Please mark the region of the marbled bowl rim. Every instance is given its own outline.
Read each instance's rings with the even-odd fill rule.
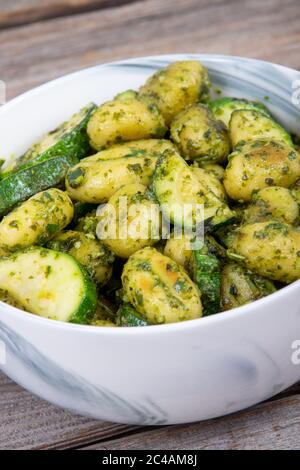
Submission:
[[[9,315],[22,319],[26,318],[28,321],[39,322],[43,325],[55,328],[88,332],[91,334],[120,335],[152,335],[160,333],[164,334],[173,331],[184,331],[197,327],[204,327],[213,323],[238,319],[241,315],[246,316],[252,315],[256,309],[256,306],[267,307],[270,302],[275,303],[279,297],[285,297],[288,302],[288,296],[298,290],[300,295],[300,279],[263,298],[242,306],[223,312],[197,319],[182,322],[158,325],[150,325],[146,327],[131,327],[125,328],[96,326],[75,324],[48,319],[22,310],[0,301],[0,313],[5,312]],[[267,68],[270,66],[275,67],[299,78],[299,72],[292,68],[268,61],[245,57],[219,54],[179,53],[181,54],[169,54],[149,56],[143,56],[105,63],[81,69],[77,71],[67,74],[38,86],[14,98],[0,108],[0,116],[10,108],[16,105],[21,101],[31,95],[39,94],[49,88],[55,87],[57,83],[67,81],[72,79],[77,75],[91,72],[96,69],[101,69],[102,67],[123,65],[146,61],[182,60],[189,59],[201,60],[231,61],[238,64],[241,61],[264,66]]]

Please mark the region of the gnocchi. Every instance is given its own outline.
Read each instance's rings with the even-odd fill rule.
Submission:
[[[109,200],[108,204],[102,207],[98,214],[99,223],[97,227],[97,236],[113,253],[122,258],[128,258],[134,253],[144,247],[151,246],[159,241],[161,236],[161,216],[153,198],[144,185],[140,184],[131,184],[122,186]]]
[[[300,278],[300,156],[296,141],[275,119],[263,103],[225,96],[211,101],[209,73],[199,61],[187,60],[173,63],[155,73],[137,90],[127,89],[101,105],[90,103],[31,147],[0,174],[0,300],[13,306],[50,319],[91,325],[91,327],[140,327],[192,320],[222,312],[253,302]]]
[[[96,204],[107,202],[114,193],[123,186],[129,184],[137,183],[149,185],[151,177],[154,171],[157,159],[155,155],[150,154],[143,156],[126,156],[118,158],[106,159],[92,157],[88,157],[69,170],[66,177],[66,188],[71,198],[78,201]]]
[[[74,213],[73,204],[67,193],[57,189],[53,188],[35,195],[23,203],[14,210],[4,217],[0,223],[0,248],[10,251],[16,251],[34,245],[43,245],[71,222]]]
[[[122,276],[122,280],[126,297],[138,312],[146,318],[150,323],[155,324],[169,323],[198,318],[202,316],[202,307],[200,297],[200,293],[183,268],[168,257],[160,253],[153,248],[147,247],[132,255],[125,265]]]
[[[181,154],[188,160],[196,160],[202,162],[206,161],[211,163],[224,162],[230,152],[230,142],[226,127],[222,121],[216,120],[208,107],[202,104],[195,104],[185,109],[175,117],[171,124],[170,130],[172,139],[177,145]]]
[[[269,186],[278,186],[287,188],[293,184],[300,176],[300,157],[299,153],[282,142],[259,140],[258,141],[247,143],[230,155],[228,164],[225,171],[224,178],[224,185],[227,193],[231,199],[239,201],[250,201],[254,192]]]
[[[145,84],[141,87],[139,92],[140,96],[146,97],[156,105],[162,114],[168,127],[174,117],[187,106],[200,101],[206,101],[208,97],[208,91],[210,87],[210,80],[206,69],[197,61],[178,61],[159,71],[149,78]]]
[[[268,220],[268,221],[252,223],[243,225],[236,231],[230,246],[230,251],[237,255],[241,261],[247,268],[256,273],[269,279],[287,283],[292,282],[300,278],[300,232],[291,226],[276,220]]]
[[[154,104],[148,103],[146,99],[130,94],[126,94],[122,99],[118,98],[103,104],[94,112],[87,126],[87,132],[89,136],[92,147],[98,150],[102,149],[117,143],[157,137],[159,138],[164,136],[167,130],[162,116]]]

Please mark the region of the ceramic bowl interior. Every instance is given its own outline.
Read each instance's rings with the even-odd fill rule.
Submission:
[[[34,89],[14,99],[0,109],[1,143],[1,152],[0,157],[6,161],[4,167],[10,163],[13,159],[27,150],[32,143],[40,139],[43,135],[56,127],[90,101],[100,104],[105,101],[111,99],[118,93],[127,89],[138,89],[152,73],[176,60],[198,60],[207,67],[213,86],[211,92],[212,97],[229,96],[239,97],[262,101],[269,109],[276,120],[292,133],[300,135],[300,98],[297,104],[297,86],[300,82],[300,73],[296,71],[283,66],[253,59],[231,56],[204,54],[179,54],[176,55],[157,56],[125,60],[97,66],[74,73],[52,81]],[[17,129],[17,140],[16,134],[12,129]]]
[[[0,302],[0,343],[6,344],[6,360],[1,362],[3,371],[26,388],[52,402],[84,414],[115,421],[139,424],[160,424],[186,422],[218,416],[238,410],[271,396],[299,379],[300,371],[290,365],[290,348],[299,324],[298,302],[300,291],[300,280],[265,298],[228,312],[197,320],[169,325],[152,326],[145,328],[109,328],[74,325],[49,320],[26,313]],[[292,100],[295,82],[300,76],[296,71],[277,65],[245,58],[193,54],[140,58],[98,66],[80,71],[53,81],[24,94],[0,108],[1,157],[9,161],[26,150],[31,144],[90,101],[100,103],[127,89],[136,89],[156,70],[176,60],[192,59],[201,61],[208,69],[216,95],[241,97],[260,100],[266,103],[273,115],[291,132],[298,133],[300,128],[299,108]]]

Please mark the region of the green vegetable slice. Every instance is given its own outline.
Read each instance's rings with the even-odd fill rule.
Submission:
[[[0,259],[0,289],[7,292],[10,297],[14,299],[17,304],[21,304],[29,312],[47,318],[67,322],[86,324],[95,312],[97,301],[96,288],[85,271],[75,260],[72,256],[43,248],[35,247],[24,251],[19,252],[8,258]]]
[[[263,103],[256,101],[251,101],[244,99],[240,98],[228,97],[224,97],[215,100],[209,103],[209,106],[216,118],[224,122],[224,124],[228,127],[230,120],[231,116],[234,111],[244,109],[257,110],[261,112],[267,116],[271,116],[267,108]]]
[[[90,154],[91,150],[86,130],[89,119],[97,107],[94,103],[90,103],[72,116],[69,120],[63,123],[56,129],[45,135],[40,141],[36,143],[24,154],[15,161],[10,168],[6,169],[2,174],[2,177],[5,177],[13,171],[26,168],[34,164],[56,157],[64,157],[73,158],[74,160],[83,158]]]
[[[212,191],[196,177],[192,170],[184,160],[178,153],[167,150],[163,154],[158,161],[154,173],[152,181],[152,188],[165,216],[176,225],[182,226],[183,220],[183,210],[184,212],[184,222],[186,229],[195,228],[199,222],[205,222],[205,228],[208,230],[213,230],[230,222],[234,219],[235,215],[225,202],[220,200]],[[204,208],[204,215],[201,211],[201,206]]]
[[[221,264],[215,254],[209,252],[209,246],[205,245],[199,250],[193,250],[190,262],[190,269],[192,278],[199,288],[201,293],[201,300],[203,308],[203,315],[206,316],[220,312],[221,290]]]
[[[60,156],[49,159],[19,170],[19,171],[8,174],[4,179],[0,180],[0,216],[4,215],[14,208],[18,204],[24,201],[39,192],[59,185],[64,179],[69,168],[76,164],[79,160],[71,156]]]
[[[138,326],[146,326],[150,324],[129,304],[125,304],[119,307],[117,314],[117,326],[129,327]]]

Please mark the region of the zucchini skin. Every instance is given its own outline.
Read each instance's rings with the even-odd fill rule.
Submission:
[[[79,160],[87,156],[92,152],[87,133],[87,125],[93,112],[98,108],[94,103],[90,103],[79,112],[83,114],[83,118],[73,129],[66,133],[53,145],[39,154],[35,155],[34,146],[26,152],[16,163],[16,170],[27,168],[33,164],[39,163],[54,157],[72,157]],[[49,133],[50,135],[56,131],[55,129],[54,131]]]
[[[224,201],[220,200],[208,187],[197,178],[192,169],[186,162],[177,152],[165,151],[158,159],[152,179],[151,188],[164,213],[165,217],[175,225],[182,226],[182,214],[172,211],[172,206],[177,205],[182,207],[186,204],[190,204],[194,207],[190,210],[189,219],[185,219],[185,227],[189,229],[195,228],[198,223],[204,222],[206,231],[213,231],[222,226],[232,222],[235,218],[235,214]],[[196,221],[195,208],[197,204],[204,205],[204,219]]]
[[[269,116],[259,110],[252,109],[241,109],[233,112],[230,119],[229,126],[229,134],[233,149],[236,149],[248,142],[253,142],[261,140],[275,140],[284,143],[292,149],[295,147],[290,136],[287,131]]]
[[[129,304],[124,304],[118,309],[116,321],[117,326],[123,327],[127,327],[146,326],[150,324]]]
[[[85,216],[94,209],[95,209],[95,205],[93,204],[87,203],[83,203],[78,201],[74,203],[74,214],[72,222],[72,226],[75,226],[79,221],[79,220]]]
[[[89,276],[87,272],[84,267],[77,262],[82,275],[82,278],[85,290],[85,294],[82,298],[81,302],[76,311],[74,312],[69,321],[70,323],[81,324],[89,324],[90,319],[92,318],[95,312],[97,305],[97,290],[96,286]],[[70,256],[69,254],[64,256]]]
[[[72,256],[40,247],[32,247],[16,253],[10,257],[0,260],[0,288],[5,291],[28,311],[40,316],[61,321],[82,324],[88,324],[95,312],[97,304],[97,294],[96,287],[85,270]],[[63,307],[69,294],[72,300],[67,310]]]
[[[99,287],[105,285],[109,280],[112,274],[112,266],[114,259],[114,257],[110,250],[99,240],[95,237],[81,232],[71,230],[67,230],[61,232],[50,241],[47,243],[47,247],[56,251],[67,253],[74,257],[84,268],[86,270],[90,277]]]
[[[234,111],[242,109],[258,110],[259,111],[267,116],[271,116],[266,106],[262,103],[258,101],[250,101],[242,98],[228,97],[223,97],[212,101],[208,104],[211,110],[214,114],[216,118],[224,122],[225,125],[228,126],[230,121],[231,116]]]
[[[257,275],[237,264],[233,262],[227,262],[222,269],[221,280],[221,301],[222,311],[226,311],[254,301],[270,294],[276,291],[276,289],[272,281]]]
[[[26,200],[37,193],[50,188],[57,186],[63,181],[68,170],[70,168],[78,162],[78,160],[72,156],[60,156],[30,166],[11,174],[7,175],[4,179],[0,180],[0,217],[6,214],[18,204]]]
[[[215,254],[209,252],[209,248],[205,245],[199,250],[193,250],[190,263],[190,269],[192,276],[192,278],[199,288],[201,293],[201,299],[203,307],[203,315],[206,316],[220,312],[221,294],[221,264]]]

